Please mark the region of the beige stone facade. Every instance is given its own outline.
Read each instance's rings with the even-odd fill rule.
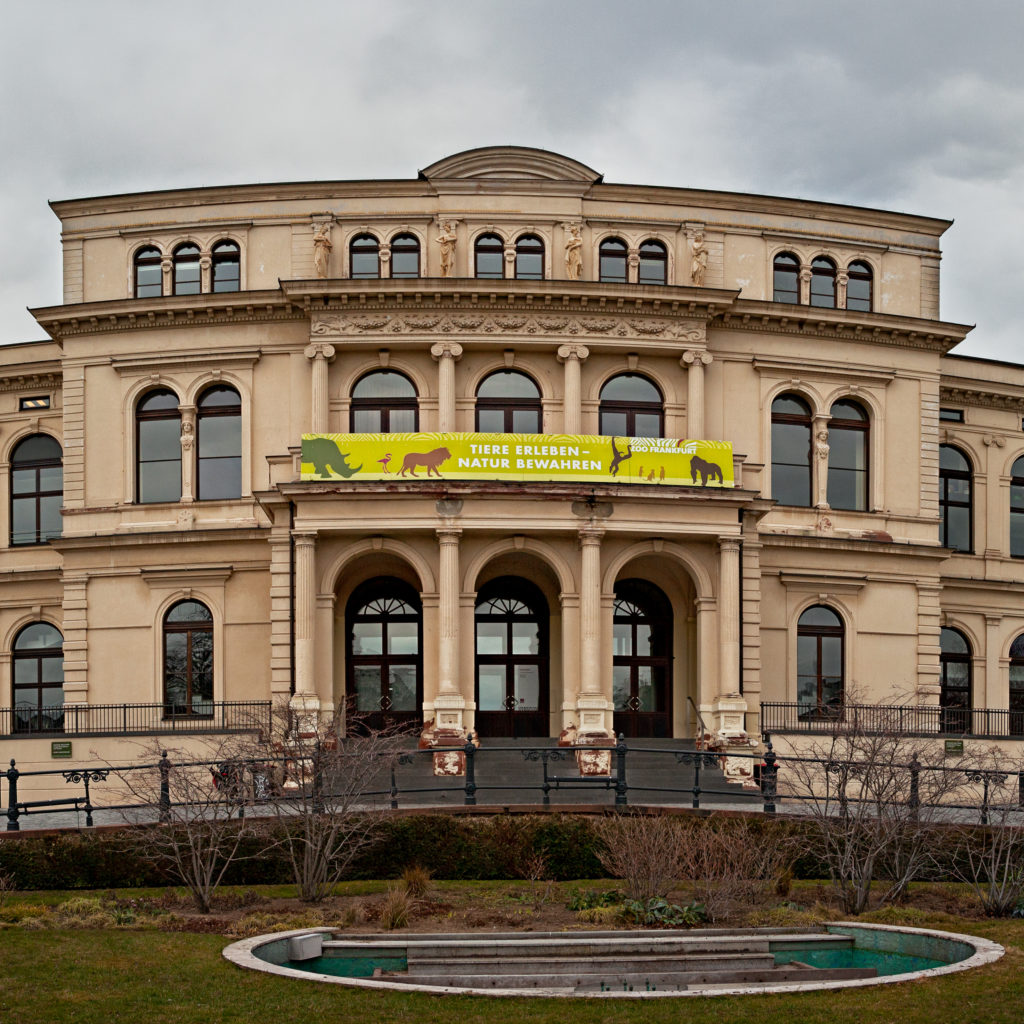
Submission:
[[[1014,535],[1014,462],[1024,454],[1024,367],[949,355],[970,329],[939,320],[939,243],[948,221],[775,197],[609,183],[576,161],[539,150],[492,147],[451,156],[406,180],[329,182],[177,190],[53,203],[63,231],[64,302],[33,312],[52,341],[0,348],[0,487],[11,496],[19,442],[40,433],[61,442],[64,485],[59,538],[14,538],[15,495],[0,502],[0,708],[26,703],[15,672],[43,671],[17,644],[27,624],[50,623],[62,636],[64,728],[80,752],[113,749],[86,707],[167,704],[168,613],[190,601],[209,610],[202,641],[212,693],[191,692],[180,711],[205,715],[222,702],[289,701],[302,712],[339,707],[372,675],[353,650],[353,593],[401,596],[415,623],[394,642],[423,721],[493,737],[528,722],[538,735],[626,733],[691,738],[704,730],[735,745],[760,734],[764,702],[795,723],[841,701],[999,710],[1000,715],[930,720],[938,730],[1018,734],[1013,643],[1024,631],[1024,534]],[[301,482],[298,453],[302,433],[350,431],[359,383],[380,370],[411,384],[420,432],[474,431],[481,384],[494,373],[532,380],[541,432],[607,434],[602,391],[618,379],[657,389],[663,436],[730,441],[735,455],[736,488],[448,482]],[[523,642],[529,662],[491,666],[479,623],[481,596],[498,595],[527,604],[538,633]],[[4,746],[25,766],[50,766],[50,734],[29,733],[16,711],[4,718]],[[512,710],[479,708],[482,665],[521,676],[529,718],[516,719],[517,682],[505,683]],[[239,407],[218,449],[204,401],[234,393]],[[157,394],[173,395],[152,451],[145,402]],[[948,477],[939,456],[954,450],[969,462],[967,477]],[[181,476],[166,501],[147,481]],[[967,642],[965,658],[948,648],[946,628]],[[864,422],[842,428],[851,406]]]

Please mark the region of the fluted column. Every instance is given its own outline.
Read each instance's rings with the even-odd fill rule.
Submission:
[[[604,530],[592,523],[579,531],[581,551],[580,596],[580,653],[579,664],[580,678],[577,705],[579,716],[579,732],[582,736],[611,736],[610,702],[602,690],[603,678],[601,659],[601,584],[600,545]]]
[[[463,350],[458,342],[445,341],[436,343],[431,348],[431,355],[438,363],[438,430],[443,433],[454,432],[456,428],[455,375],[455,362],[461,357]]]
[[[567,434],[582,434],[581,363],[588,357],[589,351],[586,346],[578,344],[568,344],[558,347],[557,356],[564,366],[563,411],[563,432]]]
[[[720,540],[719,611],[719,695],[730,696],[739,694],[740,608],[740,586],[739,569],[740,541],[733,537],[724,537]]]
[[[704,368],[712,362],[711,354],[703,350],[686,350],[680,360],[680,365],[687,369],[687,436],[691,439],[703,439],[705,435],[704,390]]]
[[[1003,708],[1009,707],[1008,671],[1006,675],[1006,685],[1003,681],[1004,676],[1000,658],[1000,643],[1002,616],[994,614],[986,614],[985,619],[986,628],[985,653],[985,677],[984,686],[976,688],[974,699],[974,707]]]
[[[329,428],[328,416],[329,404],[328,365],[335,357],[335,349],[333,345],[323,342],[313,342],[305,348],[304,354],[312,363],[311,420],[311,433],[327,433]]]
[[[295,697],[313,698],[315,694],[314,659],[314,644],[316,601],[315,565],[316,555],[316,534],[299,533],[294,536],[295,559],[295,610],[294,617],[295,655]]]
[[[438,689],[434,703],[437,730],[462,730],[465,696],[460,691],[458,683],[459,649],[459,544],[462,531],[449,522],[436,531],[439,543],[438,666]]]

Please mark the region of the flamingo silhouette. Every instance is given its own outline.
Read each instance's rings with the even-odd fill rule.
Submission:
[[[386,453],[384,457],[376,461],[382,465],[383,472],[386,474],[389,473],[388,465],[392,458],[392,456],[390,453]]]

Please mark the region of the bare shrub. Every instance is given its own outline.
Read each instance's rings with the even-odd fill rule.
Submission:
[[[431,871],[420,866],[415,865],[406,868],[402,875],[402,882],[405,890],[412,899],[420,900],[425,898],[428,894],[431,877]]]
[[[16,891],[16,887],[13,874],[0,869],[0,908],[4,907],[12,893]]]
[[[680,875],[680,862],[683,854],[684,836],[677,820],[665,815],[617,815],[601,819],[594,824],[594,831],[602,846],[598,854],[601,863],[611,876],[625,880],[630,899],[645,901],[653,897],[667,895]]]

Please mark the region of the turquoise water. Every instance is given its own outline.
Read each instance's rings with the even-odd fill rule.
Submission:
[[[299,970],[340,977],[367,978],[372,977],[375,969],[379,968],[386,971],[407,971],[407,960],[403,957],[360,957],[356,958],[334,957],[319,957],[309,960],[288,962],[287,966]]]
[[[809,948],[780,950],[774,952],[776,965],[798,961],[816,968],[875,968],[880,976],[902,974],[944,966],[948,961],[878,950],[854,948]]]

